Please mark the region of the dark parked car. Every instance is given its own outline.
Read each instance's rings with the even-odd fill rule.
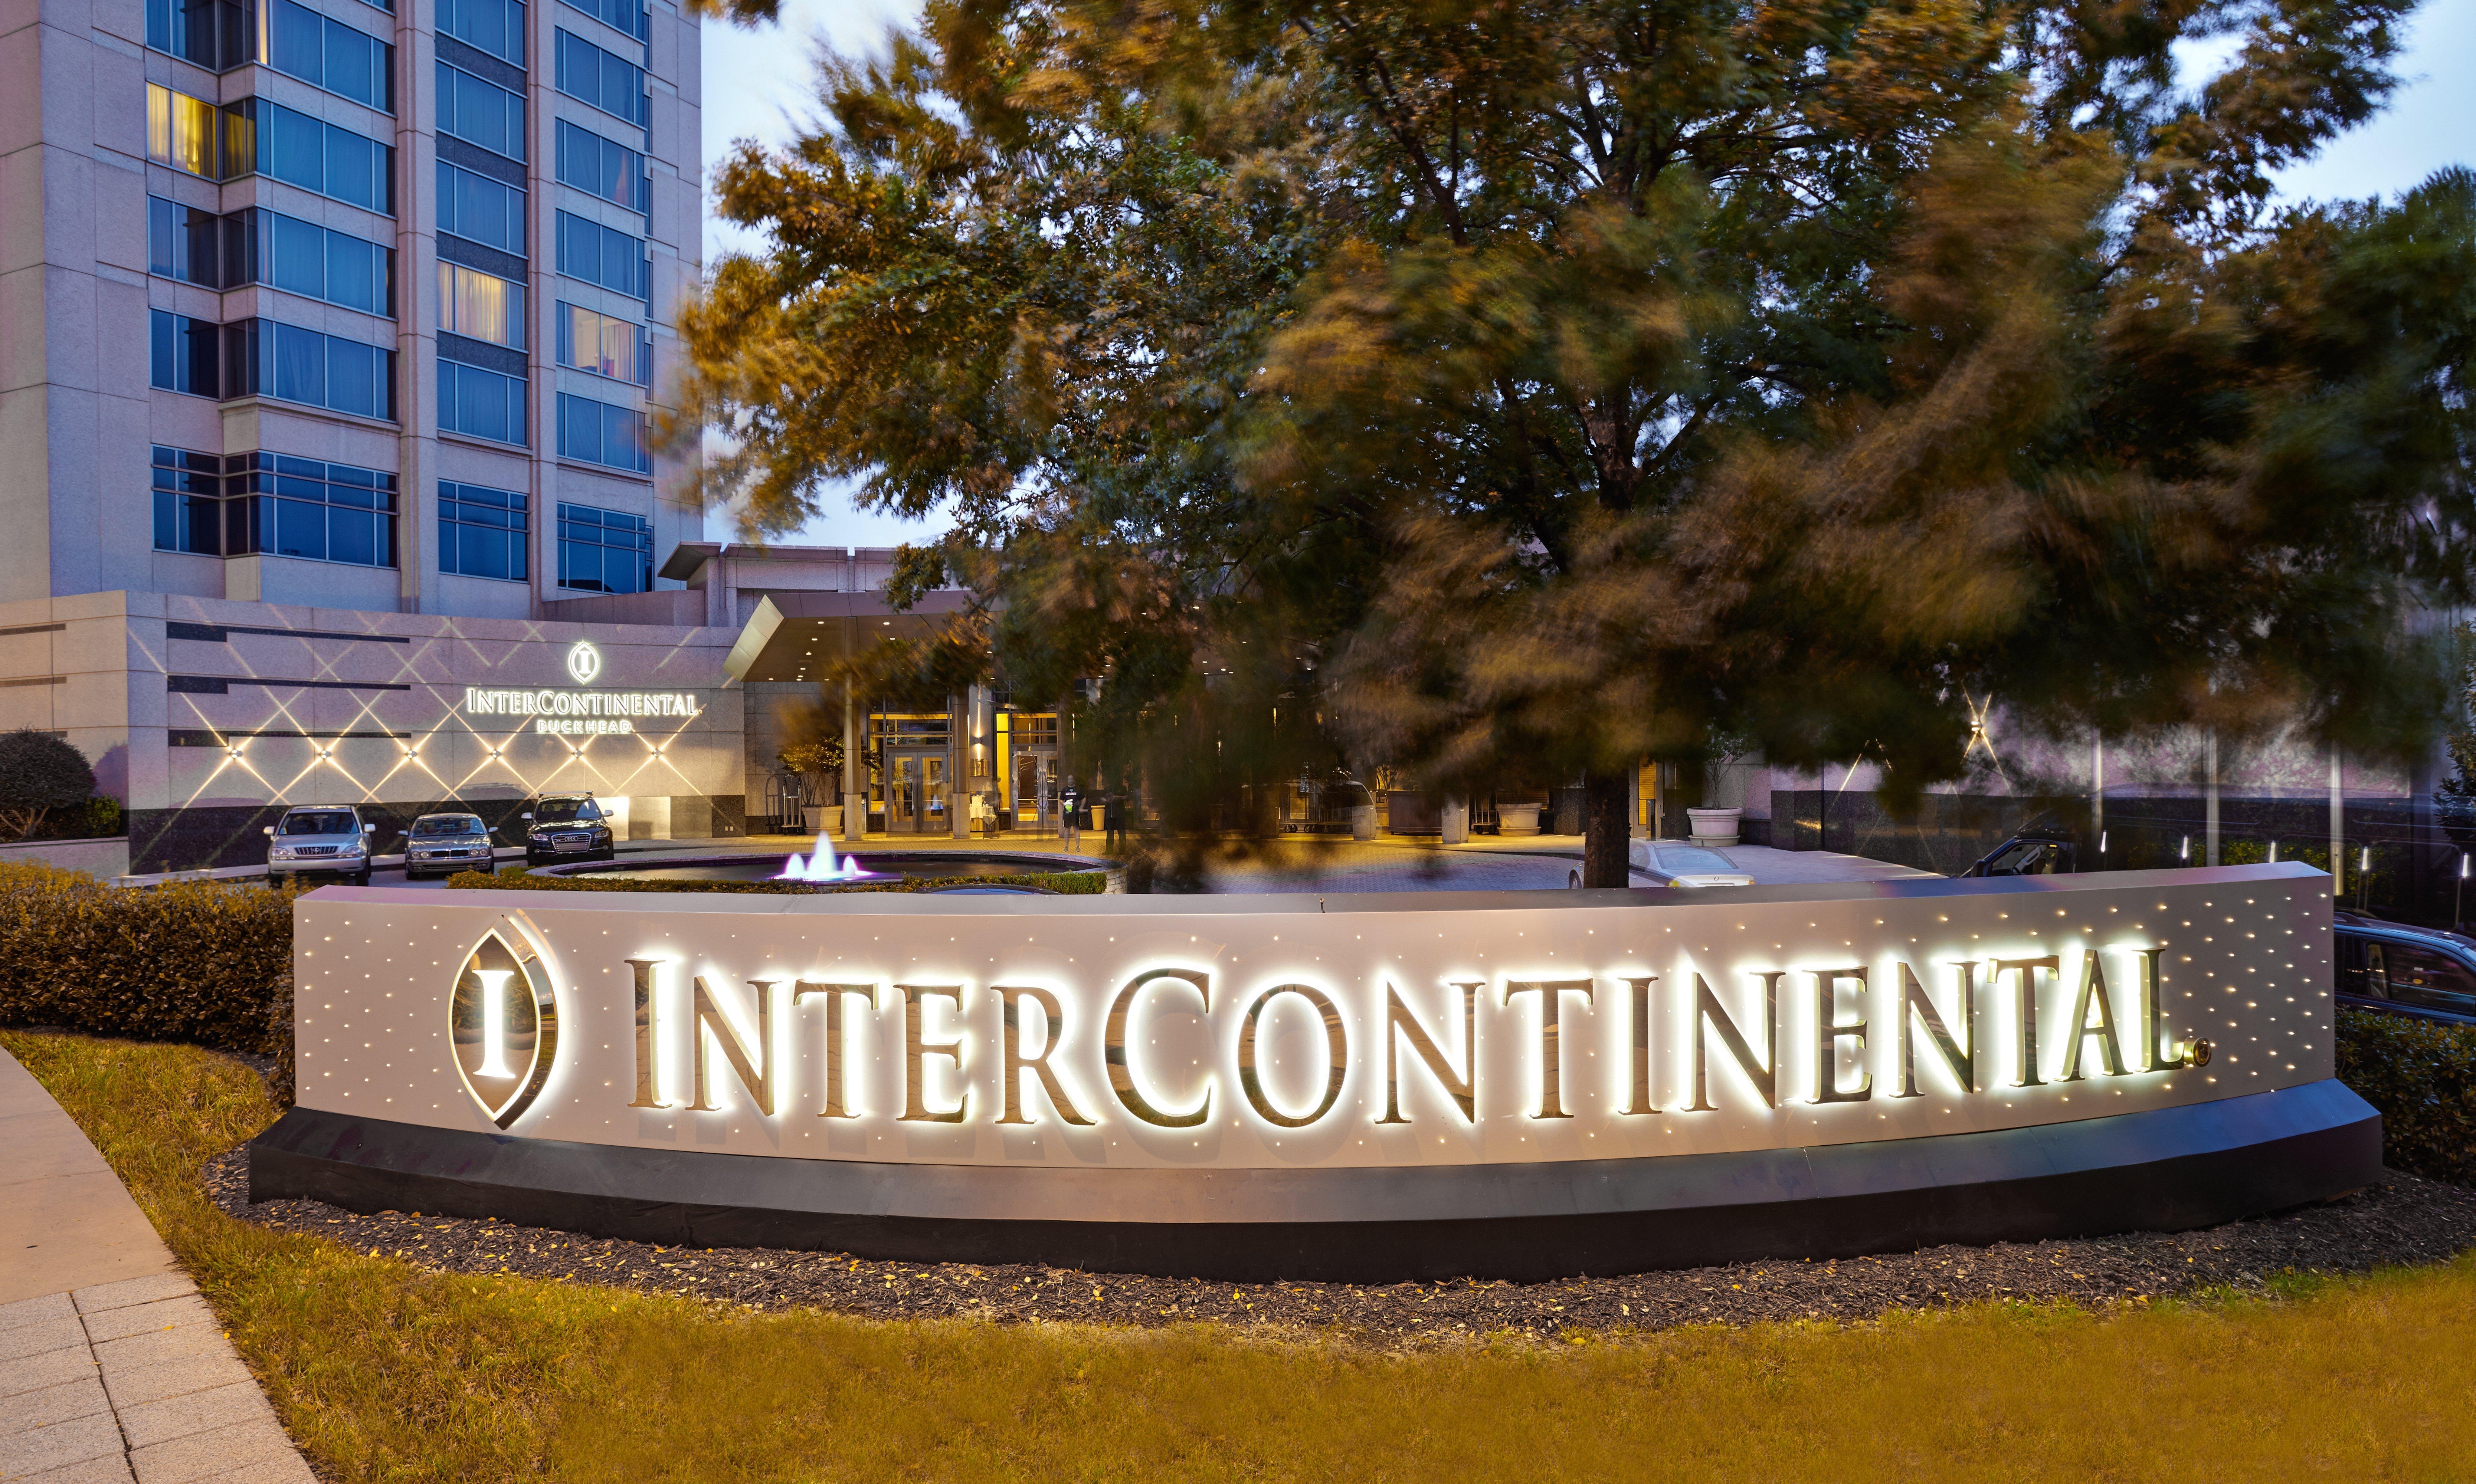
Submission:
[[[1962,874],[1964,878],[2009,877],[2072,873],[2078,871],[2075,838],[2066,830],[2032,826],[2010,837]]]
[[[478,816],[467,813],[438,813],[422,815],[413,822],[404,846],[404,874],[409,880],[463,870],[490,871],[493,862],[492,843],[488,829]]]
[[[526,857],[528,865],[536,866],[560,861],[615,859],[614,838],[607,819],[590,793],[543,796],[521,818],[527,822]]]
[[[2389,922],[2340,908],[2333,914],[2337,1002],[2342,1006],[2451,1024],[2476,1024],[2476,936]]]

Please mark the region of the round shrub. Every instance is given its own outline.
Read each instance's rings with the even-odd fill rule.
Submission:
[[[79,807],[94,793],[95,781],[91,767],[79,750],[62,738],[28,729],[0,733],[0,832],[14,840],[29,837],[51,810]]]

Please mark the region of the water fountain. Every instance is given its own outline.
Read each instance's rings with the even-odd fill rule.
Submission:
[[[883,874],[866,870],[855,856],[838,860],[828,833],[821,831],[817,837],[813,853],[805,858],[796,852],[788,857],[781,872],[772,879],[815,883],[850,882],[884,878]]]

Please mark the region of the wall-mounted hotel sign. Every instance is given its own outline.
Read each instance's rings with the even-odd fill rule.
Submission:
[[[578,640],[568,647],[562,663],[579,689],[466,687],[459,708],[465,716],[531,718],[532,732],[545,735],[573,736],[628,734],[636,730],[638,722],[650,718],[695,718],[703,709],[690,692],[590,688],[605,669],[602,652],[589,640]]]
[[[639,719],[660,717],[694,718],[701,710],[693,694],[682,692],[550,689],[521,690],[466,687],[460,708],[465,715],[477,717],[532,717],[532,730],[541,734],[569,736],[578,735],[627,734],[636,730]]]
[[[2327,878],[2282,867],[1680,894],[1643,892],[1236,899],[780,898],[320,891],[297,904],[300,1109],[260,1145],[265,1187],[403,1203],[460,1140],[498,1135],[507,1182],[580,1224],[633,1230],[666,1203],[740,1213],[780,1242],[895,1250],[1012,1251],[1174,1271],[1417,1269],[1399,1244],[1433,1237],[1454,1271],[1641,1266],[1717,1250],[1879,1245],[1885,1222],[1939,1239],[1986,1215],[1988,1192],[2029,1181],[2013,1232],[2051,1228],[2062,1180],[2096,1175],[2095,1230],[2222,1212],[2360,1182],[2379,1148],[2368,1109],[2334,1082]],[[366,1154],[336,1157],[335,1129],[361,1128]]]

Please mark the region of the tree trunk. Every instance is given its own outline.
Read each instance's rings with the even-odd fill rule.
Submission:
[[[1582,884],[1586,887],[1623,887],[1629,884],[1629,825],[1630,779],[1626,774],[1590,772],[1584,778],[1584,836]]]

